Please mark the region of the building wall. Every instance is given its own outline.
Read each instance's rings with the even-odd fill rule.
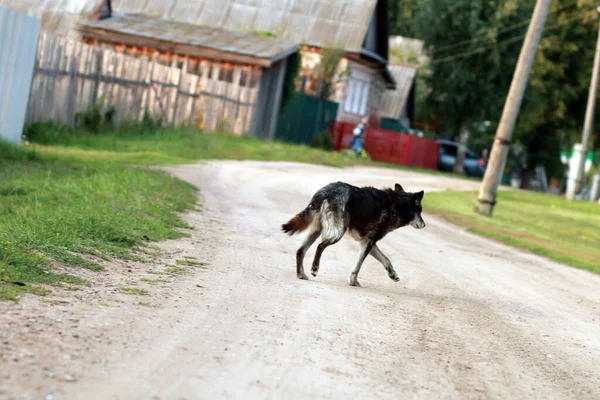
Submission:
[[[376,120],[380,119],[382,104],[383,106],[383,96],[386,89],[384,80],[378,71],[353,61],[348,62],[348,70],[345,75],[339,109],[338,110],[337,120],[358,123],[364,115]]]
[[[0,100],[0,138],[15,144],[20,143],[23,128],[25,121],[28,103],[34,71],[40,27],[40,20],[0,6],[0,56],[0,92],[4,100]]]

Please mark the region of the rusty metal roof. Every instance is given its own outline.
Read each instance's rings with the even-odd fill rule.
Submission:
[[[120,0],[112,4],[115,10],[148,15],[204,26],[218,27],[230,31],[257,32],[269,32],[280,38],[296,41],[315,46],[332,45],[342,46],[348,52],[360,52],[363,43],[378,0],[145,0]]]
[[[154,17],[130,14],[124,15],[114,14],[111,18],[95,21],[87,21],[82,23],[83,31],[87,34],[95,30],[110,32],[106,37],[110,37],[110,33],[120,34],[185,46],[193,46],[198,53],[189,55],[202,55],[202,49],[211,49],[219,52],[245,56],[246,62],[264,66],[269,66],[273,63],[291,54],[299,49],[300,43],[288,40],[277,39],[256,34],[229,31],[218,27],[202,26]],[[233,61],[237,61],[226,55],[220,54],[217,58]],[[212,58],[208,54],[206,58]],[[252,58],[257,59],[253,63]]]
[[[395,81],[397,89],[385,91],[382,112],[384,118],[399,119],[402,111],[409,98],[410,92],[414,84],[417,72],[417,68],[414,66],[402,65],[389,65],[388,69]]]

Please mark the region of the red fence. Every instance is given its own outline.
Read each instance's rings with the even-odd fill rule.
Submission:
[[[434,141],[407,134],[376,128],[367,128],[365,136],[365,149],[373,160],[401,165],[419,167],[437,170],[440,145]],[[353,130],[357,124],[345,122],[335,121],[331,126],[331,132],[336,151],[347,148],[351,148],[353,139]]]

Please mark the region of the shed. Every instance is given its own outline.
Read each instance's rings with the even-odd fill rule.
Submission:
[[[324,1],[306,0],[263,0],[259,1],[237,0],[175,0],[155,1],[119,0],[118,10],[133,13],[141,13],[202,26],[216,27],[234,32],[260,33],[303,44],[303,66],[307,66],[309,57],[319,57],[319,52],[322,47],[329,45],[343,48],[346,53],[344,63],[349,73],[345,75],[332,100],[343,104],[338,110],[338,120],[358,120],[362,114],[380,113],[385,89],[394,89],[394,81],[386,67],[389,49],[388,38],[388,0],[328,0]]]
[[[254,136],[273,138],[282,97],[283,83],[287,66],[288,58],[299,50],[300,44],[294,41],[269,37],[260,34],[232,31],[213,26],[204,26],[153,16],[115,12],[101,19],[82,22],[79,29],[85,42],[101,46],[109,46],[131,55],[161,54],[159,58],[162,63],[181,66],[185,59],[188,70],[200,75],[207,74],[209,79],[230,82],[238,75],[240,85],[258,88],[258,96],[249,131]],[[201,70],[208,67],[208,71]]]

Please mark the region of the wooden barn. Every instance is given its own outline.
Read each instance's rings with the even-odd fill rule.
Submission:
[[[346,71],[332,99],[340,104],[336,118],[347,121],[358,121],[362,115],[381,115],[385,90],[395,88],[393,77],[387,68],[388,56],[388,0],[332,0],[319,2],[312,0],[264,0],[260,2],[250,2],[246,0],[229,0],[225,1],[203,0],[166,0],[162,2],[145,2],[137,0],[120,0],[115,11],[156,16],[164,20],[177,21],[203,27],[218,28],[229,32],[258,34],[294,43],[302,43],[302,69],[307,79],[306,89],[310,90],[310,71],[319,60],[321,47],[328,45],[344,48],[345,54],[342,67]]]
[[[109,7],[103,18],[82,22],[79,29],[84,42],[99,47],[108,47],[125,54],[136,57],[153,56],[162,64],[184,69],[188,73],[199,77],[193,88],[186,89],[190,96],[202,96],[210,93],[204,109],[218,112],[207,112],[204,125],[207,130],[215,130],[223,120],[227,121],[235,133],[248,133],[258,137],[273,138],[282,99],[283,84],[289,58],[299,50],[299,43],[288,40],[277,39],[256,34],[229,31],[216,27],[202,26],[139,14],[115,13]],[[250,119],[244,110],[252,112]]]

